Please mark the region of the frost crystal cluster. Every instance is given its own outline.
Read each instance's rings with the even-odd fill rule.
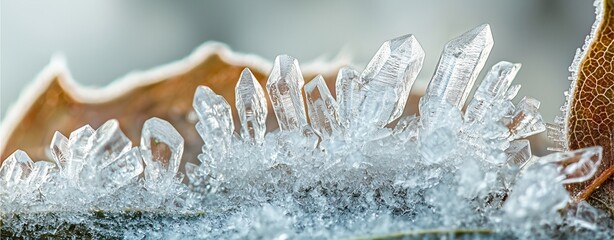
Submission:
[[[552,237],[568,235],[606,238],[611,236],[603,222],[603,214],[584,202],[574,203],[562,185],[584,181],[592,176],[601,160],[601,147],[594,147],[540,157],[532,156],[527,137],[545,130],[537,99],[526,97],[516,103],[512,102],[520,87],[512,82],[521,65],[503,61],[490,68],[469,103],[468,96],[493,46],[490,26],[482,25],[450,41],[445,46],[437,68],[419,104],[419,114],[402,116],[411,88],[422,67],[425,54],[414,35],[406,35],[385,42],[362,72],[346,67],[339,70],[333,95],[323,77],[319,76],[305,84],[298,61],[286,55],[277,56],[266,84],[267,98],[264,90],[248,68],[242,72],[236,87],[236,107],[240,129],[235,129],[231,104],[204,85],[196,90],[193,105],[198,121],[195,127],[205,143],[197,161],[182,164],[183,139],[168,122],[154,117],[144,123],[140,147],[134,147],[120,129],[117,121],[111,120],[95,130],[88,126],[75,130],[68,138],[56,132],[49,151],[54,162],[32,161],[25,152],[18,151],[5,160],[0,171],[0,206],[5,228],[17,234],[28,232],[32,227],[53,221],[56,228],[38,228],[40,236],[57,232],[72,224],[84,224],[91,234],[125,238],[159,237],[238,238],[261,239],[367,237],[399,233],[414,234],[413,230],[438,229],[443,236],[456,236],[460,230],[483,237]],[[267,104],[271,104],[280,129],[266,133]],[[108,216],[142,210],[142,215],[124,223]],[[180,166],[185,166],[185,173],[179,172]]]

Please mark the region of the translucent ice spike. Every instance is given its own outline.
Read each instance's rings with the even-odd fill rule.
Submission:
[[[340,134],[341,128],[338,113],[338,104],[332,96],[325,82],[324,78],[320,75],[319,75],[311,81],[305,85],[304,89],[305,91],[308,109],[311,125],[322,137],[328,137],[336,134]]]
[[[489,112],[496,102],[505,99],[507,91],[520,68],[522,64],[514,64],[509,62],[501,61],[493,66],[481,83],[469,104],[465,112],[465,121],[470,122],[477,121],[482,122],[487,112]]]
[[[515,165],[519,167],[523,166],[527,161],[531,158],[532,154],[529,140],[521,139],[522,140],[517,140],[510,142],[510,146],[505,150],[505,153],[507,158],[507,162]]]
[[[69,160],[70,156],[68,145],[69,145],[69,140],[63,135],[58,131],[56,131],[53,136],[49,147],[51,156],[57,166],[61,169],[65,168],[66,162]]]
[[[358,72],[352,68],[348,67],[342,67],[339,71],[337,76],[336,83],[336,99],[338,103],[339,107],[339,115],[340,121],[345,127],[349,127],[352,121],[355,121],[356,117],[356,112],[359,104],[360,96],[360,91],[363,86]]]
[[[592,147],[589,147],[567,152],[557,152],[543,157],[539,159],[539,162],[543,164],[554,163],[558,165],[557,169],[564,178],[561,182],[565,184],[583,182],[591,178],[595,173],[597,171],[602,159],[602,152],[603,150],[601,146],[596,146]]]
[[[539,111],[540,102],[533,98],[529,97],[525,97],[517,104],[516,111],[511,119],[505,120],[506,124],[510,131],[509,139],[513,140],[526,137],[545,131],[546,127],[544,123],[541,115]]]
[[[259,143],[263,142],[266,130],[267,104],[264,92],[258,81],[249,69],[245,68],[242,73],[235,89],[236,107],[241,125],[241,135],[243,139],[248,139]]]
[[[146,174],[146,179],[151,179],[156,178],[161,175],[168,175],[172,177],[177,173],[180,163],[184,148],[184,140],[174,127],[168,122],[159,118],[153,117],[146,121],[142,129],[141,140],[141,153],[147,165],[148,172],[153,174]],[[131,161],[126,164],[135,165],[135,160],[123,160],[126,161]]]
[[[32,170],[33,162],[28,155],[23,150],[17,150],[12,154],[5,160],[0,168],[0,185],[13,186],[19,184],[24,181],[26,181]]]
[[[361,103],[359,109],[361,117],[361,121],[381,127],[400,117],[404,109],[412,86],[422,66],[425,54],[421,46],[413,35],[406,35],[385,42],[380,48],[362,73],[360,77],[364,87],[360,90],[361,94]]]
[[[297,60],[291,56],[285,55],[280,55],[275,58],[273,69],[270,74],[266,85],[280,129],[283,131],[295,130],[307,125],[307,121],[301,89],[305,83]]]
[[[112,190],[123,186],[129,183],[133,179],[140,175],[143,171],[143,163],[141,159],[141,152],[138,147],[135,147],[119,156],[116,161],[115,161],[101,170],[99,174],[98,185],[103,187],[107,190]]]
[[[216,94],[208,87],[200,86],[197,89],[194,97],[193,106],[199,118],[196,128],[201,137],[204,141],[204,146],[205,154],[217,159],[225,155],[229,148],[234,130],[234,126],[230,106],[223,97]]]
[[[70,156],[67,160],[63,169],[62,174],[66,177],[71,179],[75,179],[78,175],[82,169],[84,164],[85,159],[92,145],[92,137],[95,131],[90,125],[86,125],[72,132],[69,137],[68,145]]]
[[[54,169],[55,164],[47,161],[43,161],[41,160],[33,164],[32,170],[28,178],[28,183],[29,187],[33,188],[37,188],[47,180],[49,176],[49,172],[53,167]]]
[[[100,127],[96,131],[92,137],[92,147],[88,155],[86,164],[97,169],[102,168],[112,163],[118,156],[131,149],[132,143],[121,130],[119,126],[119,122],[115,119],[111,119],[106,122]]]
[[[484,24],[473,29],[452,40],[445,45],[436,70],[427,88],[425,95],[421,101],[421,106],[423,101],[428,101],[434,96],[440,97],[441,101],[446,101],[460,109],[462,108],[475,81],[479,73],[483,67],[494,44],[489,24]]]

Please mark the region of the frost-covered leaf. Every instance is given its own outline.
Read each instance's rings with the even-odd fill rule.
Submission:
[[[554,124],[550,126],[550,136],[558,144],[560,149],[571,150],[594,146],[602,146],[604,150],[602,162],[593,178],[583,182],[568,184],[567,188],[575,197],[576,201],[595,199],[600,201],[591,201],[596,204],[607,205],[609,209],[614,208],[614,156],[614,88],[611,88],[614,84],[614,44],[614,28],[612,24],[614,20],[614,0],[595,1],[597,9],[597,20],[594,25],[591,33],[582,49],[578,49],[576,56],[570,70],[572,74],[570,91],[566,92],[567,100],[566,104],[561,108],[564,112],[563,116],[556,119]]]

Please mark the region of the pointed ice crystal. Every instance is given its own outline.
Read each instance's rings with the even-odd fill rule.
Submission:
[[[521,140],[517,140],[510,142],[510,146],[504,151],[507,157],[507,161],[505,162],[511,163],[519,167],[520,167],[524,164],[530,159],[532,155],[529,140],[523,139]]]
[[[441,101],[446,101],[460,109],[462,108],[475,81],[479,73],[483,67],[494,44],[489,24],[484,24],[473,29],[452,40],[445,45],[436,70],[427,88],[425,95],[421,100],[421,105],[435,96],[439,97]]]
[[[266,130],[267,104],[264,92],[258,81],[249,69],[245,68],[242,72],[235,89],[236,107],[241,125],[241,134],[242,138],[252,140],[259,144],[263,142]]]
[[[476,121],[481,122],[486,115],[494,106],[497,102],[505,99],[507,91],[520,68],[522,64],[514,64],[509,62],[501,61],[493,66],[481,83],[469,104],[465,112],[465,121],[470,122]]]
[[[119,156],[116,161],[107,166],[102,169],[98,175],[99,176],[98,183],[106,189],[111,190],[121,187],[129,183],[133,179],[138,176],[143,172],[143,164],[141,158],[141,150],[137,147],[135,147]]]
[[[32,170],[28,178],[28,184],[33,188],[37,188],[48,179],[49,175],[48,176],[49,171],[53,168],[55,164],[50,162],[41,160],[42,161],[38,161],[33,164]]]
[[[17,150],[12,154],[5,160],[0,168],[0,185],[11,186],[17,185],[23,181],[27,181],[28,176],[32,170],[33,162],[28,155],[23,150]]]
[[[141,153],[147,165],[147,173],[157,173],[155,174],[146,174],[146,180],[152,180],[161,175],[168,175],[173,177],[178,171],[184,147],[184,140],[174,127],[168,122],[159,118],[154,117],[147,120],[142,128],[141,141]],[[129,166],[136,166],[136,160],[124,159]]]
[[[301,89],[305,83],[297,60],[291,56],[285,55],[278,55],[275,60],[273,68],[267,81],[266,85],[280,129],[283,131],[288,131],[298,129],[307,125],[307,121]]]
[[[86,164],[98,169],[102,168],[112,163],[117,157],[131,148],[132,144],[131,142],[121,130],[119,126],[119,122],[115,119],[111,119],[106,122],[100,127],[96,131],[92,137],[92,147],[88,155]]]
[[[58,168],[63,169],[65,166],[67,161],[70,156],[68,145],[69,145],[69,140],[62,134],[58,131],[56,131],[53,136],[49,147],[51,156],[54,161],[58,167]]]
[[[504,169],[506,173],[502,174],[502,178],[505,188],[509,189],[511,188],[519,173],[522,170],[526,171],[528,165],[532,163],[531,158],[532,158],[532,154],[530,145],[530,141],[526,139],[519,140],[515,140],[509,143],[509,147],[504,151],[505,157],[505,161],[506,165]],[[501,140],[506,140],[506,138],[501,138]]]
[[[342,67],[339,71],[337,76],[336,83],[336,99],[338,103],[339,107],[339,115],[340,121],[345,127],[349,127],[350,123],[355,120],[357,108],[360,103],[360,90],[363,86],[358,71],[352,68],[348,67]]]
[[[524,97],[518,104],[516,111],[511,119],[506,119],[506,124],[510,131],[509,139],[512,140],[518,139],[526,137],[545,131],[546,127],[538,110],[539,110],[540,102],[534,98],[528,97]]]
[[[85,159],[92,145],[92,137],[95,131],[90,125],[86,125],[72,132],[69,137],[68,148],[69,148],[70,156],[67,160],[64,167],[63,171],[63,175],[71,179],[75,179],[78,175],[82,169],[84,164]]]
[[[322,137],[328,137],[340,133],[341,127],[339,120],[337,103],[331,94],[325,82],[324,78],[320,75],[318,75],[311,81],[305,85],[304,89],[305,91],[308,109],[311,125]]]
[[[380,48],[362,73],[360,77],[364,87],[361,91],[361,95],[359,111],[361,116],[361,121],[367,124],[381,127],[398,118],[402,113],[404,109],[412,86],[422,66],[425,54],[421,46],[413,35],[406,35],[385,42]]]
[[[230,106],[223,97],[216,94],[208,87],[204,86],[199,86],[197,89],[194,97],[193,106],[200,121],[196,125],[197,130],[204,142],[203,150],[205,151],[204,153],[214,159],[218,159],[225,155],[229,149],[234,128]]]
[[[592,147],[589,147],[567,152],[557,152],[543,157],[538,160],[541,164],[554,163],[558,165],[557,169],[564,178],[561,182],[565,184],[583,182],[591,178],[597,171],[602,159],[602,152],[603,150],[601,146],[596,146]]]

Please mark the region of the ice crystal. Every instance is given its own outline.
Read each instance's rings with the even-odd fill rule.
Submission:
[[[445,46],[436,70],[424,96],[420,102],[430,102],[432,97],[438,98],[440,102],[447,102],[458,108],[462,108],[474,83],[485,63],[489,55],[494,43],[489,25],[485,24],[465,33],[447,43]]]
[[[309,115],[310,117],[312,127],[319,132],[322,137],[327,137],[341,134],[341,125],[339,119],[338,111],[339,108],[337,103],[329,91],[324,79],[321,75],[319,75],[305,86],[305,90]]]
[[[401,116],[409,95],[410,90],[422,66],[425,54],[421,46],[413,35],[406,35],[386,42],[382,45],[360,76],[363,87],[359,91],[360,95],[359,100],[360,105],[358,106],[360,115],[358,119],[363,124],[381,127]]]
[[[350,125],[350,121],[356,117],[358,105],[359,104],[358,100],[360,99],[359,90],[363,87],[360,81],[359,72],[349,67],[342,67],[339,71],[337,76],[336,83],[336,99],[339,105],[339,115],[342,125],[349,129]]]
[[[463,113],[462,108],[493,44],[489,25],[482,25],[450,41],[444,48],[438,67],[420,104],[419,115],[401,116],[414,81],[422,65],[425,54],[413,34],[385,41],[362,73],[350,68],[341,68],[337,77],[335,99],[322,76],[317,77],[305,85],[297,60],[284,54],[276,58],[266,85],[279,129],[266,133],[267,102],[262,88],[248,68],[242,72],[236,87],[236,108],[241,129],[235,132],[231,109],[227,101],[205,86],[197,87],[193,104],[197,118],[196,129],[205,142],[197,161],[184,163],[185,172],[179,171],[184,142],[178,132],[166,121],[154,117],[144,123],[139,147],[135,147],[122,132],[116,120],[110,120],[96,130],[86,126],[76,130],[67,138],[58,132],[52,138],[49,154],[54,162],[33,161],[23,151],[17,151],[6,160],[0,169],[0,206],[4,219],[4,228],[19,236],[31,225],[44,224],[49,218],[18,214],[25,211],[76,211],[54,218],[60,227],[40,229],[35,235],[53,234],[64,226],[84,223],[90,231],[109,237],[138,238],[175,238],[183,236],[202,238],[261,238],[272,239],[368,236],[423,229],[489,229],[487,237],[560,236],[554,229],[573,225],[576,236],[608,237],[607,224],[598,221],[602,213],[584,203],[575,205],[562,184],[583,181],[592,176],[600,162],[602,149],[597,147],[539,157],[532,156],[527,137],[545,130],[537,100],[527,97],[513,105],[519,86],[511,84],[521,65],[503,61],[495,64],[487,74]],[[84,217],[83,213],[94,210],[115,213],[124,209],[163,210],[170,218],[142,217],[129,224]],[[398,118],[398,122],[392,129],[385,126]],[[185,218],[182,214],[206,212]]]
[[[235,93],[236,101],[236,107],[241,125],[241,136],[245,139],[252,139],[257,143],[262,143],[266,130],[265,122],[267,113],[267,104],[263,90],[250,70],[246,68],[242,72],[236,87]]]
[[[288,131],[301,128],[307,125],[307,121],[301,88],[304,86],[304,80],[298,62],[295,58],[287,55],[280,55],[275,59],[273,68],[269,76],[266,86],[281,130]]]

